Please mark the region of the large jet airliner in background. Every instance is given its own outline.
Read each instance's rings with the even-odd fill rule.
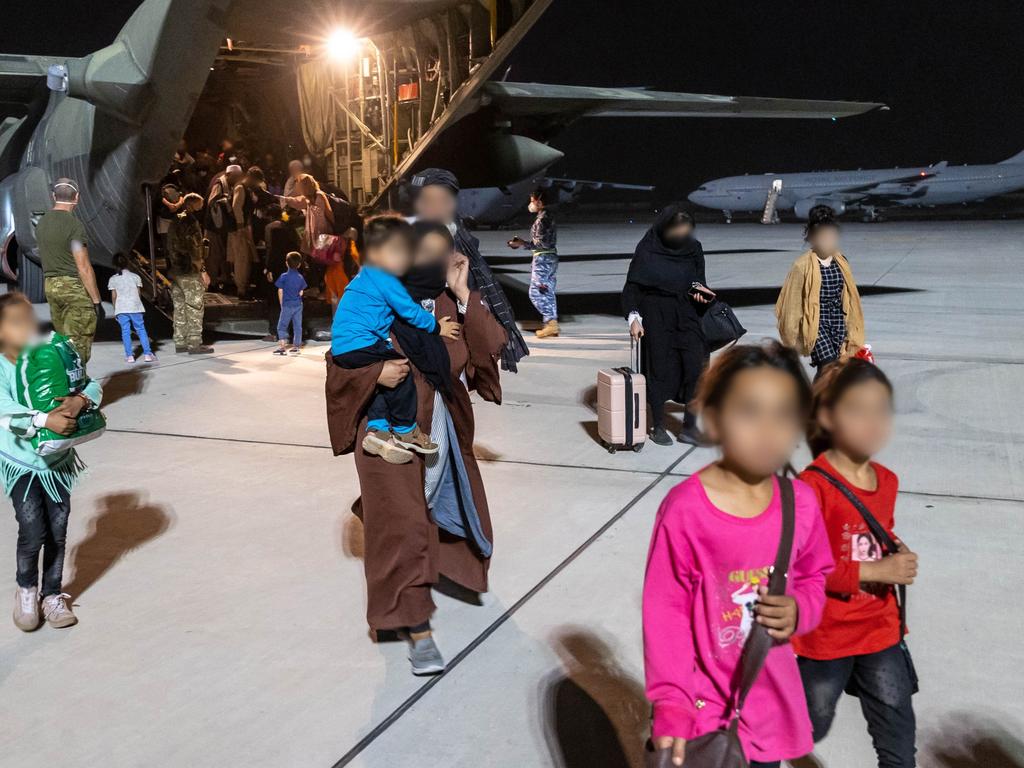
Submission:
[[[972,202],[1024,189],[1024,151],[1003,161],[995,164],[950,166],[946,161],[924,167],[847,171],[832,171],[734,176],[708,181],[688,196],[691,202],[704,207],[721,210],[729,221],[734,212],[765,212],[770,219],[769,197],[775,189],[774,210],[792,210],[797,217],[804,219],[812,207],[822,204],[830,206],[838,215],[848,211],[861,213],[872,220],[879,209],[906,206],[932,206]]]

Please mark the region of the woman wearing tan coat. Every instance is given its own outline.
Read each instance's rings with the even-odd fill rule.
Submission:
[[[848,262],[838,248],[838,225],[829,206],[815,206],[810,212],[804,237],[811,248],[795,260],[782,287],[775,309],[780,337],[784,344],[811,358],[817,378],[830,363],[852,356],[864,343],[864,321],[859,294]]]

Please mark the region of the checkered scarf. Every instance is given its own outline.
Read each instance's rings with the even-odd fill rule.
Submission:
[[[456,250],[468,258],[470,270],[470,288],[478,291],[494,317],[502,324],[508,334],[508,341],[501,354],[503,369],[512,372],[516,372],[518,361],[529,354],[529,350],[523,337],[516,324],[513,312],[504,291],[494,276],[493,272],[480,253],[478,239],[469,232],[460,220],[454,235]]]

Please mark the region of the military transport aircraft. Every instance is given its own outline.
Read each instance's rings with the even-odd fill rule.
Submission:
[[[734,212],[763,212],[771,195],[775,210],[791,210],[798,218],[805,218],[812,207],[823,204],[832,208],[836,213],[859,212],[867,219],[874,219],[878,211],[886,208],[929,206],[966,203],[1024,189],[1024,151],[996,164],[950,166],[946,161],[923,167],[848,171],[828,171],[735,176],[707,181],[688,196],[691,201],[704,207],[722,210],[728,221]]]
[[[541,175],[562,154],[545,143],[569,123],[579,118],[629,116],[824,118],[845,117],[883,107],[875,103],[758,98],[494,81],[498,67],[552,0],[294,0],[283,15],[277,0],[143,0],[111,45],[85,57],[0,55],[0,266],[33,300],[42,301],[42,278],[35,249],[35,223],[51,205],[50,188],[56,177],[76,178],[82,192],[78,214],[88,230],[90,256],[99,266],[109,266],[113,253],[129,250],[141,233],[146,219],[145,186],[160,182],[215,62],[271,55],[296,65],[318,54],[308,29],[327,30],[332,23],[345,23],[375,48],[382,86],[378,99],[381,134],[372,136],[379,167],[370,172],[373,204],[391,192],[397,181],[429,163],[450,166],[467,187],[502,187]],[[417,84],[412,125],[391,120],[403,98],[398,86]],[[360,130],[370,134],[372,126],[359,121]]]

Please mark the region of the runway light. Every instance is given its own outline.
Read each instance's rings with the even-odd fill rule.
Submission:
[[[333,59],[340,60],[347,60],[352,58],[358,53],[360,45],[358,38],[349,30],[338,28],[333,31],[328,37],[326,43],[326,51],[328,56]]]

